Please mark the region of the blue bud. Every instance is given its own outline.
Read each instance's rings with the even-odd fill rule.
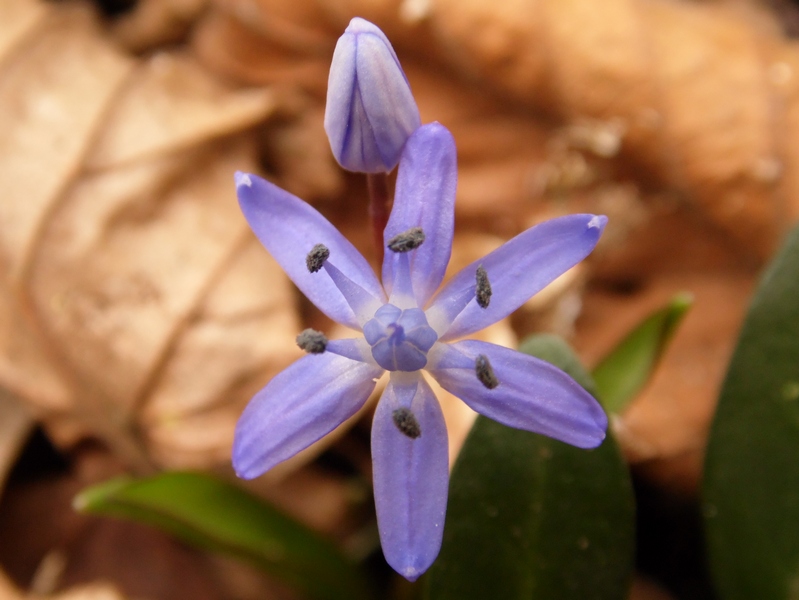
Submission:
[[[355,17],[339,40],[334,52],[329,76],[327,101],[324,125],[335,157],[342,167],[351,171],[369,173],[389,172],[397,165],[405,141],[422,123],[408,82],[391,45],[383,32],[369,21]]]

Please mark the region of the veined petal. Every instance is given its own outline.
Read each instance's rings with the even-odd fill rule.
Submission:
[[[438,401],[429,386],[418,373],[392,373],[392,377],[377,407],[372,428],[372,444],[374,491],[381,545],[387,562],[409,581],[415,580],[432,564],[439,552],[443,533],[448,487],[448,444],[446,427]],[[414,438],[401,431],[395,421],[395,411],[399,409],[409,409],[418,423],[420,436]]]
[[[236,173],[236,180],[238,197],[242,211],[254,233],[299,289],[323,312],[333,320],[356,329],[360,329],[359,320],[347,300],[327,273],[309,273],[306,263],[306,256],[316,244],[322,244],[329,249],[331,259],[342,273],[381,303],[386,300],[383,290],[368,262],[348,240],[326,219],[310,205],[262,178],[250,174]]]
[[[547,362],[513,350],[485,342],[468,340],[450,344],[436,344],[430,352],[427,369],[443,388],[460,398],[475,411],[507,426],[539,433],[581,448],[592,448],[598,446],[604,438],[607,427],[607,418],[599,403],[568,375]],[[478,379],[475,367],[479,355],[486,357],[499,384],[491,390]]]
[[[578,214],[556,218],[536,225],[507,242],[490,254],[466,267],[453,277],[435,297],[427,313],[430,324],[441,336],[442,341],[456,339],[480,330],[507,316],[560,275],[586,257],[595,247],[607,221],[607,217],[587,214]],[[485,269],[493,292],[489,305],[483,309],[473,297],[464,307],[457,299],[464,298],[469,289],[474,290],[476,272],[479,265]]]
[[[383,373],[381,368],[326,352],[303,357],[273,378],[247,405],[236,426],[233,447],[233,466],[240,478],[249,479],[256,477],[307,447],[337,427],[361,408],[375,387],[375,380]]]
[[[453,137],[447,129],[438,123],[431,123],[418,128],[407,141],[402,153],[398,173],[394,205],[384,233],[384,244],[394,237],[414,227],[419,227],[424,231],[426,239],[422,245],[409,253],[411,278],[418,306],[423,307],[442,282],[451,253],[454,224],[454,208],[457,178],[456,151]],[[383,265],[383,281],[388,294],[393,284],[396,255],[387,251]]]

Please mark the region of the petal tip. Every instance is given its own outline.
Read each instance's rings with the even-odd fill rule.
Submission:
[[[605,430],[600,430],[600,432],[593,438],[588,441],[584,447],[586,449],[594,449],[600,446],[604,441],[606,437],[606,433]]]
[[[238,458],[237,457],[234,450],[234,455],[232,461],[233,468],[238,478],[246,480],[254,479],[263,474],[264,471],[254,468],[253,465],[249,464],[245,461]]]
[[[238,470],[234,468],[237,477],[244,480],[251,480],[256,478],[260,474],[253,474],[247,471]]]
[[[234,176],[237,189],[243,186],[250,188],[252,187],[252,180],[249,174],[243,172],[237,171]]]
[[[415,567],[408,567],[397,572],[406,579],[411,582],[415,581],[423,574],[424,570],[421,570]]]
[[[356,16],[351,19],[345,31],[348,33],[360,33],[364,32],[373,33],[377,30],[379,33],[380,31],[378,27],[366,19]]]
[[[264,473],[267,469],[261,469],[251,455],[252,451],[248,449],[247,444],[243,441],[243,437],[239,435],[234,435],[234,439],[231,460],[234,471],[239,479],[250,480],[256,478]]]
[[[608,219],[605,215],[594,215],[590,220],[587,225],[587,229],[597,229],[601,232],[604,228],[607,223]]]
[[[584,440],[578,447],[585,449],[593,449],[598,447],[603,443],[607,436],[608,423],[608,419],[604,411],[602,411],[594,417],[594,423],[597,427],[593,431],[587,432]]]
[[[454,151],[455,144],[454,137],[447,127],[436,121],[417,126],[409,138],[410,143],[405,148],[407,149],[415,144],[428,144],[434,141],[451,145]]]

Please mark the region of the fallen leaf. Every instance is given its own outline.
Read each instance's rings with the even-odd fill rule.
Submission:
[[[22,403],[4,390],[0,390],[0,497],[4,487],[6,479],[33,428],[34,422],[27,410]]]
[[[101,28],[87,3],[49,4],[28,1],[0,9],[0,122],[5,133],[0,143],[0,174],[6,182],[0,217],[0,384],[13,392],[47,427],[49,434],[64,448],[88,436],[100,438],[133,468],[149,471],[154,466],[208,467],[227,463],[235,420],[254,389],[298,355],[292,341],[299,327],[293,292],[281,269],[258,247],[238,209],[231,177],[236,170],[258,171],[253,131],[279,106],[274,93],[264,87],[241,89],[215,79],[185,51],[171,49],[141,59],[122,52]]]

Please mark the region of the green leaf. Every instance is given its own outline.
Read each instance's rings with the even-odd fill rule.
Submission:
[[[599,449],[584,451],[536,434],[508,428],[479,416],[461,452],[452,475],[442,552],[426,578],[426,597],[430,600],[463,600],[493,598],[505,600],[592,600],[624,600],[628,596],[633,561],[634,539],[634,505],[629,473],[610,435]],[[587,389],[591,389],[590,378],[564,342],[550,336],[542,336],[526,341],[521,348],[563,368]]]
[[[202,548],[244,559],[318,600],[346,600],[370,597],[362,573],[329,543],[310,530],[249,493],[233,485],[206,475],[184,472],[171,472],[144,479],[118,478],[86,489],[74,499],[75,508],[83,512],[121,517],[149,524]]]
[[[665,349],[693,301],[691,294],[684,293],[674,296],[666,306],[650,315],[629,333],[593,370],[592,375],[597,387],[598,397],[609,413],[620,413],[626,406],[641,390],[650,378]]]
[[[710,436],[706,458],[703,491],[705,520],[711,570],[721,598],[748,600],[799,599],[799,232],[797,228],[766,271],[754,296],[725,379]]]
[[[588,392],[595,397],[597,396],[597,388],[594,379],[586,370],[577,356],[569,345],[560,337],[549,334],[537,334],[524,339],[519,347],[519,351],[536,357],[546,361],[558,367],[569,375]]]

